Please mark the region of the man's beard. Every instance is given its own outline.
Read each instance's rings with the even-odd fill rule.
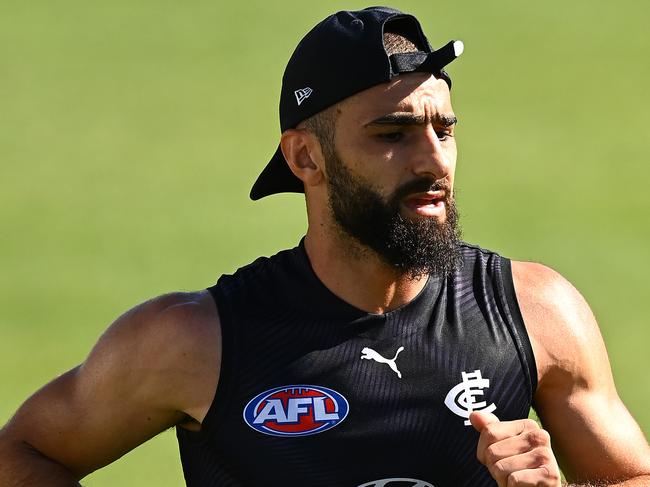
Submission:
[[[458,214],[450,187],[446,180],[436,181],[432,178],[419,178],[401,186],[386,200],[367,182],[349,171],[333,149],[326,156],[326,165],[328,173],[329,204],[335,220],[343,231],[374,252],[386,263],[402,274],[408,274],[412,278],[426,275],[447,276],[460,265],[460,254],[458,249],[461,233],[458,224]],[[433,190],[445,190],[446,221],[440,223],[432,217],[423,217],[411,220],[402,216],[400,212],[400,204],[407,195]]]

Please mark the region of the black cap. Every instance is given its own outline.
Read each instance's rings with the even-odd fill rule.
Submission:
[[[281,131],[294,128],[302,121],[346,98],[376,85],[387,82],[399,74],[411,72],[427,72],[441,76],[451,88],[451,80],[443,68],[462,53],[463,46],[461,41],[452,41],[436,51],[432,49],[417,19],[413,16],[388,7],[370,7],[359,11],[341,11],[328,17],[317,25],[301,40],[287,64],[283,78],[279,109]],[[279,147],[252,187],[250,197],[254,200],[280,192],[304,192],[303,182],[294,176]],[[387,55],[383,40],[384,31],[400,34],[414,43],[419,51],[411,53]]]

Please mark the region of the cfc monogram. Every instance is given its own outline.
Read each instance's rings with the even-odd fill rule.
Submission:
[[[483,389],[488,388],[490,384],[489,379],[482,378],[481,370],[476,370],[472,373],[462,372],[462,382],[451,389],[448,393],[444,401],[446,406],[454,413],[459,416],[464,418],[469,418],[471,412],[476,411],[493,412],[497,406],[493,403],[488,406],[485,401],[476,402],[476,396],[481,396],[484,394]],[[467,426],[472,425],[468,419],[463,423]]]

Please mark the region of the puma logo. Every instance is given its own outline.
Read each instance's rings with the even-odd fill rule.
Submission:
[[[394,357],[392,359],[388,359],[382,356],[374,350],[368,347],[363,347],[362,352],[361,359],[373,360],[377,362],[386,364],[397,374],[398,378],[402,378],[401,372],[397,369],[396,362],[397,356],[404,350],[404,346],[400,346],[397,350]]]

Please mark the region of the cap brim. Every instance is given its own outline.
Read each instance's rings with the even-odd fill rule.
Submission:
[[[250,198],[253,200],[258,200],[268,195],[285,192],[304,193],[304,186],[301,180],[296,177],[291,171],[282,153],[279,144],[276,152],[261,173],[255,182],[250,192]]]

